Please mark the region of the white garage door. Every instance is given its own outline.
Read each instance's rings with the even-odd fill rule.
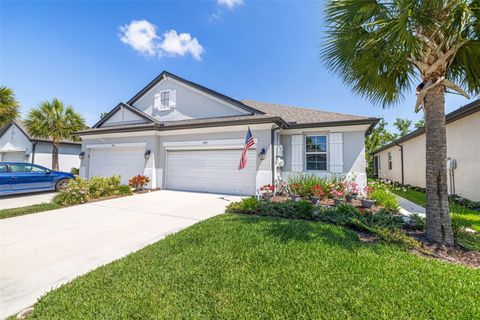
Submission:
[[[251,195],[255,194],[256,171],[256,151],[249,151],[248,155],[247,166],[244,170],[238,171],[238,164],[241,156],[242,150],[237,150],[179,151],[168,151],[167,156],[167,170],[166,185],[168,189],[230,194],[247,195]]]
[[[7,152],[3,153],[3,156],[2,161],[5,162],[24,162],[25,160],[25,152],[21,151],[23,152]]]
[[[98,176],[109,177],[113,175],[121,175],[122,184],[127,184],[129,179],[133,176],[141,174],[143,176],[146,161],[144,157],[145,149],[144,147],[137,147],[135,148],[116,148],[92,149],[90,155],[90,164],[89,177]]]

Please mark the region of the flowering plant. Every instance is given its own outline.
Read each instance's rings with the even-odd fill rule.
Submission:
[[[346,183],[345,181],[345,186],[344,191],[346,196],[350,196],[354,194],[358,194],[358,184],[354,181],[347,181]]]
[[[136,175],[138,176],[134,176],[129,179],[128,185],[136,190],[143,190],[146,185],[150,182],[150,179],[146,176],[140,175]]]
[[[274,185],[270,184],[266,185],[265,185],[260,188],[260,192],[264,195],[269,195],[273,193],[275,188]]]
[[[316,185],[311,188],[311,190],[313,194],[313,196],[321,198],[325,196],[325,192],[322,185]]]
[[[345,193],[343,190],[332,189],[330,192],[330,196],[335,199],[342,199],[344,197]]]
[[[300,195],[300,194],[302,190],[302,186],[300,184],[296,183],[292,183],[291,185],[290,183],[290,190],[293,196],[294,195]]]
[[[374,188],[372,186],[366,185],[365,186],[363,189],[363,193],[364,192],[366,198],[369,199],[370,199],[374,190]]]

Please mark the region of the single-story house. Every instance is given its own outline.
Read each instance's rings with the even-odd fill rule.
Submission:
[[[362,185],[366,183],[364,138],[379,119],[247,100],[237,100],[167,72],[162,73],[125,103],[119,104],[91,128],[77,133],[82,139],[82,158],[80,173],[82,177],[121,175],[123,184],[132,176],[142,173],[151,179],[150,187],[169,189],[231,194],[252,195],[262,186],[297,173],[310,173],[322,176],[339,175],[348,175],[353,177]],[[248,126],[250,128],[256,145],[247,154],[247,167],[241,171],[237,169],[244,146]]]
[[[474,201],[480,201],[480,99],[473,102],[446,115],[447,151],[447,161],[449,185],[449,192]],[[380,178],[386,179],[408,185],[425,188],[426,155],[425,128],[420,128],[374,151],[374,173]]]
[[[26,162],[38,164],[47,168],[51,168],[52,164],[52,154],[53,144],[51,139],[38,139],[30,136],[22,120],[15,120],[0,129],[0,162]],[[60,143],[59,150],[59,170],[69,172],[73,168],[79,168],[80,164],[79,156],[81,149],[81,142],[77,141],[67,141],[65,140]]]

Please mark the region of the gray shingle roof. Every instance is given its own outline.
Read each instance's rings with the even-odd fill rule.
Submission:
[[[252,108],[257,109],[271,116],[279,116],[288,123],[296,122],[298,124],[318,123],[327,122],[363,120],[375,119],[369,117],[352,115],[333,112],[322,111],[317,109],[313,109],[279,104],[262,102],[250,100],[239,100],[244,104]]]
[[[0,132],[0,136],[13,124],[15,124],[28,138],[29,139],[33,141],[46,142],[50,142],[54,141],[50,138],[46,139],[42,139],[33,137],[29,134],[26,126],[23,120],[21,119],[16,119],[11,122],[2,128],[1,128]],[[81,141],[74,141],[69,139],[68,139],[61,140],[61,143],[74,144],[81,144]]]

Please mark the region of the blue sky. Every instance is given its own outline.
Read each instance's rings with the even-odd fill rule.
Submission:
[[[43,100],[57,97],[83,114],[90,126],[97,121],[101,112],[110,111],[119,101],[126,101],[162,71],[166,70],[237,99],[250,99],[309,107],[338,112],[383,117],[391,124],[396,117],[418,120],[422,115],[413,113],[415,97],[412,91],[404,102],[397,106],[384,110],[355,95],[334,76],[325,69],[319,57],[323,35],[323,2],[285,2],[234,0],[175,2],[146,1],[62,2],[58,1],[42,2],[0,2],[0,84],[13,88],[21,105],[23,114]],[[447,97],[447,113],[469,102],[462,97],[451,95]],[[138,28],[144,31],[139,38]]]

